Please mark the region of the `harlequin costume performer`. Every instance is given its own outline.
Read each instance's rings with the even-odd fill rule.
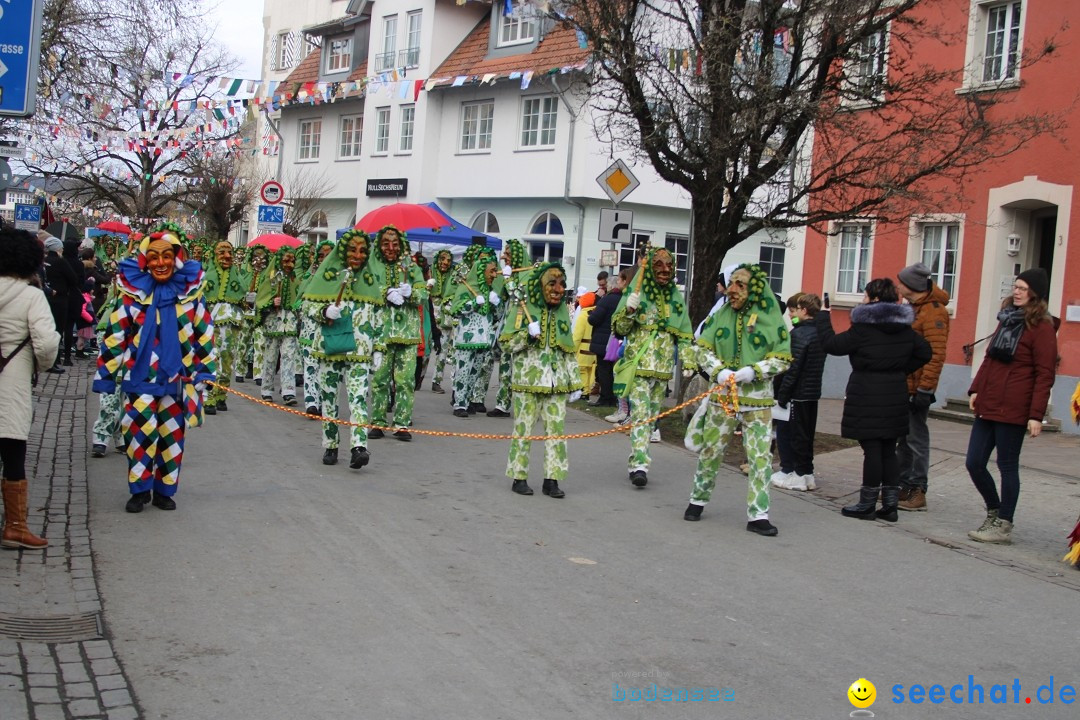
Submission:
[[[157,229],[140,242],[137,257],[123,260],[118,267],[118,288],[121,298],[111,312],[93,386],[95,393],[113,393],[118,384],[125,394],[125,412],[122,425],[129,464],[128,482],[131,496],[126,505],[127,512],[140,513],[147,501],[164,510],[173,510],[182,464],[186,428],[201,424],[201,384],[215,378],[214,326],[202,295],[203,270],[197,261],[183,259],[182,235],[174,225]]]
[[[502,263],[501,274],[496,277],[495,285],[502,302],[497,319],[498,327],[502,326],[504,317],[508,314],[510,305],[523,298],[520,287],[525,278],[520,277],[529,273],[524,269],[529,267],[528,254],[525,246],[521,241],[512,238],[506,240],[500,259]],[[496,363],[499,369],[498,389],[494,407],[486,413],[490,417],[510,417],[512,390],[512,364],[508,356],[497,343],[492,363],[481,381],[484,387],[488,386],[492,369]]]
[[[459,284],[451,312],[458,322],[454,339],[455,365],[453,414],[458,417],[466,417],[477,412],[487,412],[483,403],[488,386],[482,382],[485,366],[490,366],[493,346],[499,329],[496,323],[496,315],[501,299],[493,284],[498,273],[494,251],[484,248],[473,255],[475,259],[467,277]]]
[[[208,394],[205,406],[206,414],[214,415],[218,410],[227,411],[226,389],[230,387],[237,367],[239,339],[243,326],[250,278],[234,261],[237,250],[228,240],[220,240],[213,246],[213,253],[206,270],[204,296],[212,317],[215,329],[215,341],[218,363],[218,380]]]
[[[361,230],[348,230],[337,242],[332,252],[325,258],[307,286],[303,297],[309,314],[317,322],[311,353],[321,361],[322,373],[320,381],[322,416],[328,420],[337,420],[339,385],[345,383],[352,423],[368,424],[368,395],[370,383],[370,366],[373,360],[375,340],[378,336],[378,311],[385,301],[381,278],[369,262],[369,237]],[[366,427],[352,427],[350,468],[359,469],[369,463]],[[324,421],[322,443],[324,450],[322,462],[327,465],[337,464],[339,437],[338,425]],[[326,346],[327,335],[339,321],[351,327],[352,349],[331,353]]]
[[[507,476],[512,479],[512,491],[524,495],[534,494],[527,482],[531,441],[527,439],[538,419],[543,421],[543,434],[550,437],[564,435],[567,399],[569,394],[582,388],[568,310],[564,300],[566,278],[564,269],[558,263],[547,263],[526,274],[524,299],[508,308],[506,320],[498,341],[512,366],[511,374],[514,426],[507,467]],[[543,494],[561,499],[565,494],[558,484],[565,481],[568,473],[567,445],[564,439],[545,441]]]
[[[302,364],[303,378],[304,404],[307,414],[315,416],[321,415],[321,393],[319,384],[322,373],[321,362],[311,351],[318,324],[317,320],[311,306],[312,302],[304,299],[304,294],[319,267],[325,258],[335,247],[335,242],[328,240],[322,240],[315,247],[312,253],[311,263],[298,285],[296,308],[298,314],[300,329],[298,344]]]
[[[629,386],[630,420],[634,423],[641,423],[660,412],[667,384],[674,372],[677,346],[686,366],[693,367],[693,359],[687,351],[694,337],[684,298],[674,282],[675,262],[671,252],[663,248],[649,249],[643,260],[643,265],[623,293],[618,307],[611,318],[615,334],[625,337],[623,356],[628,359],[640,356],[635,376]],[[650,440],[653,430],[650,423],[634,425],[630,431],[631,452],[628,462],[629,479],[635,487],[644,487],[648,482],[647,474],[650,464]]]
[[[1068,538],[1069,541],[1070,551],[1063,559],[1079,569],[1080,569],[1080,518]],[[1079,381],[1071,399],[1071,412],[1074,423],[1080,424],[1080,383]]]
[[[411,258],[405,234],[393,226],[386,226],[378,232],[370,264],[382,282],[382,293],[385,299],[377,315],[377,324],[380,334],[375,347],[383,356],[376,358],[373,381],[371,420],[372,424],[386,426],[391,394],[391,381],[394,386],[393,434],[395,438],[407,441],[413,438],[408,428],[412,421],[414,402],[417,349],[421,336],[421,310],[428,297],[427,285],[420,268]],[[383,431],[374,427],[368,434],[371,438],[383,437]]]
[[[299,330],[297,315],[294,306],[297,300],[297,290],[298,282],[295,271],[298,251],[290,246],[284,246],[272,255],[268,271],[263,273],[257,288],[256,311],[263,340],[261,394],[263,399],[272,401],[277,383],[280,376],[282,403],[287,406],[296,406],[296,383],[295,377],[299,361],[298,334]]]
[[[449,250],[443,249],[436,253],[432,266],[431,277],[428,281],[428,285],[434,313],[434,322],[442,334],[444,340],[436,357],[435,366],[431,389],[434,393],[441,394],[446,393],[442,386],[447,358],[453,349],[450,339],[453,335],[454,320],[447,303],[453,299],[453,285],[452,281],[453,257]]]
[[[239,343],[240,348],[237,357],[236,379],[240,382],[244,381],[245,373],[249,367],[257,385],[261,385],[261,379],[265,346],[265,337],[260,320],[255,308],[259,281],[269,272],[271,253],[265,245],[257,243],[247,247],[244,269],[250,278],[249,291],[245,297],[244,318]]]
[[[747,530],[765,536],[775,536],[779,531],[769,522],[772,426],[771,409],[774,403],[772,378],[785,371],[791,363],[790,339],[783,318],[783,312],[763,270],[757,265],[739,265],[728,279],[727,302],[705,323],[697,343],[699,365],[716,384],[726,386],[734,377],[736,398],[722,393],[710,395],[702,424],[688,428],[690,446],[701,447],[690,503],[684,514],[686,520],[697,521],[709,500],[729,441],[740,426],[749,466],[747,505]]]

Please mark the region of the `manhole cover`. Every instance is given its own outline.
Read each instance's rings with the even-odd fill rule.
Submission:
[[[4,614],[0,612],[0,635],[22,641],[32,642],[55,643],[77,642],[102,638],[101,621],[99,613],[88,613],[76,615],[60,616],[34,617]]]

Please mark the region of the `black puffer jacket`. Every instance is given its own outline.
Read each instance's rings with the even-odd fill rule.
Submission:
[[[601,297],[595,308],[588,316],[588,322],[593,328],[589,351],[594,353],[598,360],[603,360],[606,349],[611,333],[611,318],[621,300],[621,291],[613,290]]]
[[[791,349],[793,360],[788,370],[777,377],[777,381],[774,385],[774,397],[780,405],[786,407],[791,400],[811,401],[821,399],[821,382],[825,364],[825,353],[818,339],[818,333],[812,319],[795,325],[790,334]]]
[[[905,378],[931,359],[933,353],[928,343],[911,328],[915,313],[909,305],[878,302],[857,306],[851,313],[852,327],[843,333],[834,334],[829,311],[818,312],[815,322],[823,350],[830,355],[849,355],[852,370],[847,384],[841,429],[841,436],[857,440],[898,438],[907,435],[909,423],[909,397]]]

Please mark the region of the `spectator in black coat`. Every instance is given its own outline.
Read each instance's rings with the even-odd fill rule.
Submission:
[[[910,306],[898,304],[899,294],[891,279],[882,277],[866,284],[864,303],[852,310],[850,329],[837,335],[833,331],[829,310],[819,312],[815,319],[821,345],[828,354],[849,356],[852,370],[847,384],[841,430],[842,437],[858,440],[864,452],[863,479],[859,503],[842,508],[842,515],[864,519],[881,518],[895,523],[899,489],[899,470],[896,455],[897,440],[908,433],[909,400],[906,377],[931,359],[932,351],[927,341],[913,330],[914,312]],[[875,512],[879,489],[882,497],[882,508]]]
[[[781,470],[772,477],[773,485],[798,490],[816,490],[814,475],[814,443],[822,379],[825,363],[825,353],[820,344],[814,319],[823,306],[820,297],[811,293],[800,293],[788,300],[794,326],[790,334],[792,362],[788,370],[776,378],[774,396],[779,406],[789,410],[789,421],[777,423],[777,446],[781,446],[781,434],[786,433],[791,466],[786,468],[781,453]]]
[[[595,354],[597,362],[596,379],[601,391],[595,403],[590,399],[589,403],[598,406],[614,407],[618,405],[618,401],[613,392],[614,362],[603,359],[611,336],[611,317],[618,307],[623,289],[633,276],[636,268],[624,268],[608,287],[608,292],[599,299],[595,307],[588,317],[588,322],[593,328],[589,351]]]
[[[69,322],[69,297],[74,296],[81,300],[81,283],[69,264],[60,254],[63,249],[63,243],[57,237],[49,236],[44,242],[46,252],[45,265],[46,282],[49,288],[48,300],[57,330],[61,336],[61,351],[65,345],[65,338],[72,335],[73,321]],[[58,352],[57,360],[48,372],[65,372],[60,366],[60,353]],[[69,351],[66,365],[71,365]]]
[[[79,255],[80,240],[64,240],[62,257],[71,269],[76,282],[67,295],[67,323],[65,329],[60,331],[63,339],[63,365],[72,366],[71,356],[76,347],[75,340],[75,329],[76,321],[80,317],[84,302],[83,294],[85,282],[85,268]]]

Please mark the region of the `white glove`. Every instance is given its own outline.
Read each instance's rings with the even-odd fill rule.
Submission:
[[[428,288],[430,288],[434,287],[435,283],[435,278],[433,277],[429,278],[426,282]]]
[[[373,363],[375,367],[381,367],[383,360],[383,353],[380,351],[374,351],[373,356]]]
[[[631,310],[636,311],[640,305],[641,297],[640,292],[632,292],[628,297],[626,306]]]
[[[486,300],[483,295],[478,295],[475,299],[476,304],[477,306],[481,306],[485,304]]]
[[[407,283],[402,283],[399,287],[399,292],[402,298],[407,298],[411,297],[413,289],[411,285]]]
[[[497,307],[501,301],[498,293],[493,290],[489,292],[488,298],[492,305]]]
[[[257,293],[253,292],[250,292],[245,295],[245,299],[247,303],[252,304],[256,303]]]
[[[718,373],[716,377],[715,382],[720,385],[726,384],[731,376],[735,375],[735,371],[725,368]]]
[[[206,386],[203,381],[199,381],[194,384],[194,388],[197,392],[201,394],[206,391]]]
[[[753,382],[756,378],[756,374],[753,368],[749,366],[738,369],[734,374],[737,383],[743,384]]]
[[[502,275],[508,279],[512,276],[513,272],[513,268],[509,265],[504,265],[502,268]]]
[[[529,335],[533,337],[539,337],[541,334],[541,330],[540,325],[538,321],[533,321],[529,323],[528,328]]]
[[[395,306],[399,306],[404,303],[404,299],[402,296],[399,288],[391,288],[387,293],[387,300]]]
[[[336,320],[342,318],[342,311],[340,305],[333,304],[328,306],[325,310],[325,317],[331,320]]]

